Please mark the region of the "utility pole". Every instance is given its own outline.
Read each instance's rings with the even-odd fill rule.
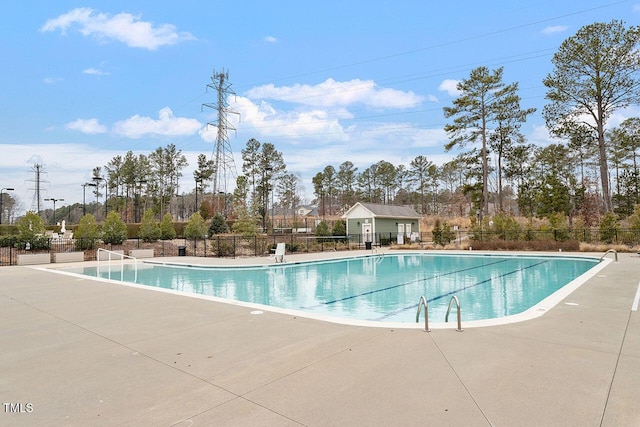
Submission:
[[[216,142],[212,154],[212,159],[214,163],[213,185],[212,194],[217,195],[221,192],[227,193],[227,180],[230,178],[236,179],[237,173],[230,144],[228,137],[228,130],[236,130],[228,120],[228,114],[240,114],[230,108],[227,101],[228,95],[235,95],[228,80],[229,74],[223,70],[219,73],[213,71],[212,82],[206,87],[216,91],[217,95],[217,102],[212,104],[202,104],[202,107],[210,108],[217,111],[217,122],[208,122],[207,126],[215,126],[217,130]]]

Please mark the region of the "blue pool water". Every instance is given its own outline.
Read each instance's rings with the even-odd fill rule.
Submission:
[[[405,253],[350,258],[328,261],[248,267],[199,267],[172,265],[138,264],[137,279],[130,264],[122,272],[119,263],[112,264],[109,270],[103,262],[102,268],[90,267],[69,269],[65,271],[168,289],[305,312],[309,314],[343,318],[387,322],[415,322],[417,303],[423,294],[428,300],[430,322],[443,322],[450,299],[454,295],[460,300],[463,321],[500,318],[524,312],[598,264],[598,259],[564,257],[476,255],[450,255],[426,253]]]

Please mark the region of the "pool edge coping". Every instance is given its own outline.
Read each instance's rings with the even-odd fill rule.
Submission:
[[[62,270],[72,265],[61,265],[47,267],[37,266],[27,267],[35,270],[48,271],[79,278],[147,290],[151,290],[186,297],[196,298],[221,303],[244,307],[252,309],[251,315],[261,314],[254,311],[264,311],[342,325],[391,329],[424,329],[424,321],[415,323],[397,322],[386,322],[344,318],[312,313],[303,311],[229,299],[121,281],[88,276]],[[527,321],[540,317],[556,306],[612,262],[611,258],[602,257],[598,263],[585,272],[522,313],[491,319],[462,321],[463,328],[491,327]],[[202,264],[169,262],[144,260],[138,260],[146,264],[215,268],[262,268],[279,267],[304,263],[336,261],[353,258],[385,256],[386,252],[381,254],[352,255],[327,259],[305,260],[273,264],[220,265],[216,266]],[[457,255],[545,257],[554,258],[586,258],[596,260],[597,256],[572,253],[559,254],[528,252],[498,252],[472,251],[448,251],[444,254]],[[429,320],[429,329],[457,329],[457,322],[434,322]],[[393,250],[392,254],[414,254],[437,253],[425,250]],[[71,266],[78,267],[77,262]],[[133,262],[129,260],[124,263]]]

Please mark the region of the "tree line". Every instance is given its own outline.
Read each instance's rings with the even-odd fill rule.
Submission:
[[[580,217],[586,226],[595,223],[605,212],[615,212],[620,216],[629,216],[640,201],[640,180],[637,161],[640,142],[640,119],[632,116],[613,128],[608,125],[615,112],[640,104],[640,48],[640,27],[626,27],[622,20],[586,25],[562,43],[552,59],[553,69],[543,80],[547,102],[542,112],[548,130],[559,142],[545,146],[534,146],[522,134],[521,127],[536,109],[521,106],[518,82],[505,83],[502,67],[492,70],[483,66],[475,68],[457,86],[459,96],[443,109],[449,141],[444,148],[448,151],[455,148],[460,151],[453,160],[438,166],[421,154],[406,165],[394,165],[384,159],[361,170],[350,161],[326,166],[312,177],[314,201],[322,215],[338,215],[357,201],[414,206],[419,213],[446,216],[471,216],[479,220],[495,212],[528,216],[546,217],[559,213],[571,218]],[[276,212],[278,217],[293,220],[302,200],[303,187],[300,177],[288,170],[282,154],[274,145],[250,138],[242,152],[242,172],[236,179],[233,193],[212,194],[208,190],[216,165],[203,154],[198,156],[194,191],[180,193],[180,182],[187,164],[184,154],[173,144],[158,148],[148,155],[135,155],[131,152],[115,157],[105,166],[95,168],[91,182],[97,205],[104,189],[105,216],[108,209],[118,210],[126,221],[139,221],[142,212],[150,208],[161,218],[168,212],[182,220],[198,210],[205,219],[221,212],[225,218],[254,218],[266,228]]]

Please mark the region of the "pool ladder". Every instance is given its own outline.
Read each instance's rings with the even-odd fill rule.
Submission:
[[[615,262],[618,262],[618,254],[616,250],[614,249],[609,249],[601,256],[599,260],[600,262],[605,258],[607,254],[612,253],[614,254]]]
[[[430,330],[428,324],[428,304],[426,298],[423,296],[421,296],[419,302],[416,317],[416,324],[417,322],[418,324],[420,315],[421,309],[424,305],[424,309],[425,313],[424,316],[425,320],[425,324],[424,331],[426,332],[430,332]]]
[[[458,299],[455,295],[451,297],[447,312],[446,311],[445,322],[448,322],[448,318],[454,302],[455,302],[457,309],[457,327],[456,331],[461,332],[463,331],[461,324],[461,313],[460,304]],[[424,330],[426,332],[430,332],[428,321],[428,304],[427,299],[422,295],[420,298],[416,315],[416,323],[420,322],[419,321],[420,313],[423,306],[424,306],[425,327]]]

